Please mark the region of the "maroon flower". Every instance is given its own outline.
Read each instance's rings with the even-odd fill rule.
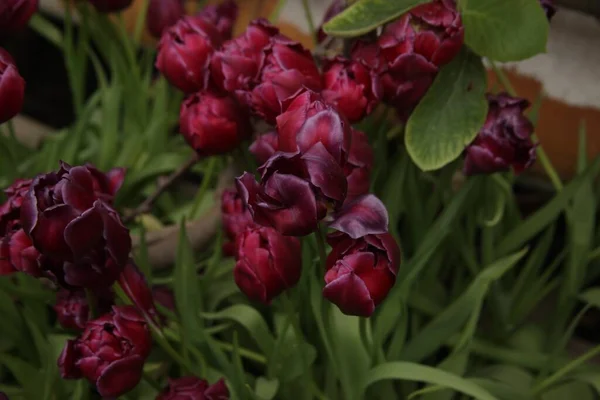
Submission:
[[[529,120],[523,115],[523,111],[530,105],[526,99],[512,97],[504,92],[498,95],[487,94],[489,106],[487,117],[484,125],[473,142],[467,147],[464,168],[464,174],[471,175],[482,173],[488,174],[501,171],[506,171],[511,167],[517,175],[533,164],[536,158],[536,147],[530,138],[534,128]]]
[[[152,293],[144,276],[132,259],[129,260],[118,278],[119,285],[127,296],[142,315],[149,319],[156,321],[158,316]]]
[[[351,124],[331,106],[325,103],[321,97],[312,91],[305,91],[294,98],[287,107],[287,111],[277,117],[277,127],[279,134],[279,151],[288,152],[306,152],[317,143],[321,143],[338,164],[342,165],[346,160],[350,145],[351,137]]]
[[[58,360],[58,364],[62,377],[68,379],[78,379],[83,377],[95,384],[100,395],[104,397],[116,397],[129,391],[135,387],[141,379],[144,362],[150,352],[152,340],[150,332],[143,317],[132,306],[113,306],[111,314],[106,314],[97,319],[88,322],[83,333],[74,340],[68,340]]]
[[[236,2],[233,0],[228,0],[218,4],[205,6],[197,15],[211,23],[215,26],[221,35],[222,39],[227,40],[231,38],[233,29],[238,12],[238,8]]]
[[[188,97],[182,104],[180,114],[180,129],[188,144],[200,154],[205,155],[225,154],[237,147],[243,139],[249,137],[251,133],[249,119],[245,112],[234,99],[226,95],[222,96],[206,92],[199,92]]]
[[[347,183],[343,170],[320,141],[305,152],[286,153],[278,152],[258,170],[262,173],[260,186],[251,174],[247,173],[237,179],[238,189],[256,223],[274,228],[283,235],[304,236],[316,230],[318,221],[324,219],[331,209],[336,210],[342,205],[346,197]]]
[[[185,15],[185,8],[182,0],[150,0],[148,8],[147,19],[147,27],[152,36],[156,38],[160,38],[164,30],[172,26],[181,18]]]
[[[108,13],[121,11],[129,7],[133,0],[89,0],[90,3],[95,7],[97,11],[104,13]]]
[[[344,166],[344,171],[347,178],[348,186],[347,197],[346,201],[350,201],[360,196],[368,193],[370,188],[370,178],[374,155],[371,147],[369,144],[367,136],[362,132],[353,129],[350,149],[347,162]]]
[[[24,28],[33,14],[37,11],[39,0],[3,0],[0,4],[0,34],[10,33]]]
[[[222,221],[224,231],[229,241],[223,245],[223,251],[226,256],[234,256],[236,249],[236,242],[239,235],[244,232],[247,227],[253,224],[253,220],[251,215],[239,194],[237,190],[228,189],[223,192],[221,201]]]
[[[248,149],[255,157],[257,161],[260,165],[264,164],[267,160],[277,152],[279,148],[279,140],[277,132],[273,131],[258,136]]]
[[[394,284],[400,261],[400,250],[392,236],[388,233],[376,235],[368,235],[357,239],[353,239],[341,233],[335,233],[328,236],[328,243],[332,246],[332,250],[327,259],[327,272],[325,276],[326,287],[322,290],[324,297],[336,304],[344,314],[367,317],[372,314],[376,306],[382,302]]]
[[[180,19],[172,26],[163,33],[158,46],[158,53],[156,63],[157,68],[171,84],[186,93],[192,93],[208,87],[210,78],[209,67],[210,59],[214,49],[221,45],[221,37],[216,27],[202,18],[188,16]]]
[[[98,178],[88,166],[80,166],[72,167],[63,162],[57,172],[40,175],[32,182],[31,187],[21,206],[21,221],[23,229],[31,239],[36,249],[52,260],[51,272],[59,282],[75,287],[96,287],[109,286],[116,280],[127,260],[131,247],[131,241],[128,230],[122,225],[119,215],[104,199],[112,199],[112,192],[98,192]]]
[[[19,113],[23,107],[25,86],[25,81],[20,75],[13,59],[9,53],[0,47],[0,124],[9,120]],[[0,9],[4,6],[0,5]]]
[[[287,289],[295,286],[301,276],[301,244],[297,238],[281,235],[272,228],[251,226],[239,236],[237,252],[237,261],[234,271],[235,282],[238,286],[250,299],[267,304],[275,297]]]
[[[388,230],[389,217],[384,204],[374,194],[369,194],[357,198],[350,202],[345,203],[341,210],[334,214],[329,226],[337,230],[346,234],[354,239],[369,235],[386,233]]]
[[[342,12],[346,7],[346,0],[334,0],[330,5],[326,11],[322,21],[317,31],[317,39],[318,43],[322,43],[328,35],[323,31],[323,26],[330,20],[338,14]]]
[[[175,379],[169,379],[169,385],[155,400],[229,400],[229,392],[222,378],[213,385],[209,385],[207,381],[193,376],[184,377]]]
[[[176,310],[176,306],[175,299],[173,291],[166,286],[162,285],[156,285],[152,287],[152,295],[156,303],[165,308],[173,312],[177,311]]]
[[[4,190],[4,192],[7,197],[7,201],[0,205],[0,236],[2,236],[9,231],[9,224],[13,227],[14,222],[20,218],[20,211],[22,202],[30,187],[32,182],[32,179],[16,179],[11,186]]]
[[[63,328],[78,330],[83,330],[89,320],[89,305],[86,296],[85,291],[81,289],[72,290],[62,289],[57,292],[56,301],[54,308],[58,321]],[[104,289],[93,293],[97,311],[101,314],[109,312],[114,302],[114,293],[109,289]]]
[[[539,0],[541,5],[545,12],[548,20],[549,21],[552,19],[556,12],[556,8],[553,0]]]
[[[354,123],[360,121],[364,116],[369,114],[378,103],[378,97],[382,96],[378,76],[361,63],[349,60],[339,56],[334,59],[326,61],[324,65],[323,82],[323,88],[322,95],[325,101],[335,106],[339,112],[345,116],[350,122]]]
[[[10,227],[3,237],[0,237],[0,275],[7,275],[16,272],[23,272],[36,277],[42,276],[43,272],[40,267],[40,254],[33,246],[29,238],[22,229],[18,229],[18,224],[16,221],[14,224],[15,228]]]

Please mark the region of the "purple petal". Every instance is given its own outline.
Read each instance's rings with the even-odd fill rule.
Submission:
[[[138,355],[134,355],[129,357],[118,360],[112,363],[106,368],[98,379],[96,384],[99,394],[104,397],[116,397],[133,389],[139,382],[141,378],[144,363],[144,359]]]
[[[384,204],[373,194],[358,197],[355,201],[344,205],[342,209],[334,216],[334,220],[329,225],[333,228],[347,234],[352,238],[355,239],[371,234],[381,234],[387,232],[388,222],[388,214]]]
[[[327,284],[323,290],[323,296],[338,306],[342,313],[349,315],[368,317],[374,312],[375,305],[365,284],[355,273],[348,273]]]

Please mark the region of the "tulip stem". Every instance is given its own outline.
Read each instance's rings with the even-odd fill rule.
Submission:
[[[96,300],[94,293],[89,289],[85,289],[86,299],[88,305],[89,311],[90,320],[94,319],[99,316],[97,315]]]
[[[125,223],[133,221],[137,216],[151,211],[152,207],[161,194],[165,191],[194,165],[199,161],[199,157],[197,153],[194,154],[187,162],[182,165],[163,181],[159,181],[155,190],[150,196],[128,215],[124,219]]]
[[[323,271],[326,269],[326,241],[325,236],[321,228],[321,226],[318,226],[316,231],[315,232],[315,237],[317,245],[318,252],[321,264]]]
[[[309,30],[310,35],[315,45],[318,43],[317,38],[317,32],[316,32],[313,20],[312,14],[308,0],[302,0],[302,3],[304,10],[305,15]]]
[[[217,163],[218,159],[216,157],[212,157],[212,158],[208,160],[208,164],[205,170],[203,175],[202,182],[197,192],[196,197],[192,206],[191,210],[189,214],[189,219],[192,220],[195,218],[202,203],[211,181],[214,174],[215,167]]]
[[[271,23],[275,24],[279,19],[281,12],[283,8],[287,2],[287,0],[278,0],[274,10],[273,10],[268,19]]]
[[[161,392],[163,388],[158,384],[150,374],[144,371],[143,374],[143,378],[150,386],[156,390],[156,391]]]

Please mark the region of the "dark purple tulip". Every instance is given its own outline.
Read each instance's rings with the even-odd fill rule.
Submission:
[[[330,20],[338,14],[342,12],[346,7],[346,0],[334,0],[330,5],[326,11],[322,21],[317,31],[317,37],[318,43],[322,43],[328,35],[323,31],[323,26]]]
[[[245,231],[248,226],[253,225],[253,221],[252,216],[248,210],[237,190],[228,189],[223,191],[221,200],[222,222],[224,231],[229,241],[223,245],[223,251],[226,256],[234,256],[236,251],[236,242],[239,235]]]
[[[2,0],[0,3],[0,35],[14,32],[25,28],[31,17],[38,9],[39,0]]]
[[[241,291],[254,301],[270,304],[271,300],[285,290],[296,285],[301,275],[301,247],[300,242],[296,237],[284,236],[271,228],[254,226],[247,228],[239,237],[236,257],[237,261],[234,270],[235,281]]]
[[[347,185],[346,178],[341,167],[326,149],[320,141],[304,153],[277,153],[266,162],[259,170],[262,175],[260,185],[255,180],[252,174],[246,173],[237,180],[238,189],[253,216],[255,222],[261,225],[272,227],[284,235],[303,236],[315,231],[319,221],[325,218],[331,209],[336,210],[342,205],[346,197]]]
[[[156,63],[156,67],[172,85],[186,93],[192,93],[207,88],[210,82],[209,63],[214,50],[221,45],[221,37],[215,26],[201,18],[188,16],[180,19],[172,26],[164,31],[158,45],[158,53]]]
[[[89,0],[90,3],[95,7],[97,11],[104,13],[109,13],[122,11],[130,6],[133,0]]]
[[[169,379],[169,385],[155,400],[229,400],[229,392],[223,379],[221,379],[212,385],[209,385],[207,381],[193,376],[184,377],[175,379]]]
[[[341,210],[333,215],[333,220],[328,226],[346,234],[354,239],[369,235],[386,233],[388,230],[389,217],[384,204],[374,194],[369,194],[357,198],[350,202],[345,203]]]
[[[185,8],[182,0],[150,0],[148,8],[147,19],[146,21],[148,29],[152,36],[156,38],[160,38],[165,30],[172,26],[181,18],[185,15]]]
[[[539,0],[541,5],[545,12],[548,20],[549,21],[552,19],[556,12],[556,8],[554,5],[554,1],[552,0]]]
[[[259,165],[263,164],[278,151],[279,147],[279,140],[278,135],[276,131],[272,131],[258,136],[248,149],[254,156]]]
[[[86,378],[95,385],[100,395],[104,397],[116,397],[133,389],[139,382],[142,376],[144,362],[148,356],[151,348],[152,340],[150,332],[144,319],[133,306],[113,306],[111,314],[105,314],[99,318],[88,322],[83,333],[74,340],[68,340],[58,360],[59,369],[62,377],[68,379]]]
[[[504,92],[498,95],[487,94],[489,107],[486,122],[473,142],[467,147],[464,166],[464,174],[471,175],[483,173],[488,174],[507,170],[512,167],[513,171],[518,174],[533,164],[536,158],[536,146],[532,141],[533,125],[523,114],[524,110],[530,105],[526,99],[512,97]]]
[[[359,122],[362,118],[370,113],[378,103],[382,94],[378,76],[371,70],[361,63],[349,60],[339,56],[334,59],[326,61],[324,65],[323,80],[323,88],[322,95],[325,101],[335,106],[339,112],[345,116],[352,123]]]
[[[98,180],[89,166],[78,166],[72,167],[62,162],[59,171],[37,176],[32,183],[30,189],[21,206],[21,221],[23,229],[31,239],[36,249],[53,262],[52,273],[59,282],[76,287],[97,287],[110,286],[118,277],[128,258],[131,247],[131,241],[128,230],[123,225],[118,214],[107,202],[104,198],[112,199],[112,194],[97,190]]]
[[[368,235],[357,239],[353,239],[341,233],[336,233],[328,236],[328,243],[332,246],[332,250],[327,259],[327,272],[325,276],[326,287],[322,290],[324,296],[339,307],[344,314],[368,317],[387,295],[395,282],[400,260],[400,249],[392,236],[388,233],[376,235]]]
[[[19,73],[12,57],[6,50],[0,48],[0,124],[9,120],[19,113],[23,107],[25,87],[25,82]]]
[[[325,103],[319,95],[310,91],[305,91],[297,96],[289,105],[286,112],[277,117],[277,127],[279,135],[279,151],[288,152],[306,152],[317,143],[321,143],[338,164],[343,165],[348,156],[351,138],[351,124],[331,106]]]
[[[7,199],[6,203],[0,204],[0,236],[2,236],[9,231],[9,224],[14,228],[14,222],[20,219],[20,211],[23,200],[30,188],[32,181],[31,179],[16,179],[11,186],[4,190]]]
[[[167,309],[173,312],[177,311],[176,310],[176,306],[174,294],[172,290],[168,287],[163,285],[156,285],[152,287],[152,295],[154,299],[156,304],[158,304]]]
[[[119,285],[127,296],[142,315],[151,320],[157,320],[158,314],[154,302],[152,292],[143,274],[132,259],[130,259],[120,275],[118,281]]]
[[[206,5],[196,16],[203,18],[215,26],[224,40],[228,40],[231,39],[233,29],[238,13],[238,6],[234,0],[228,0],[218,4]]]
[[[81,289],[71,290],[61,288],[57,293],[56,302],[53,308],[56,313],[58,321],[63,328],[77,330],[83,330],[89,320],[90,314],[89,305],[86,296],[85,291]],[[114,293],[109,289],[105,289],[93,293],[97,311],[101,314],[110,312],[111,308],[114,303]]]
[[[370,188],[370,177],[373,164],[374,154],[367,137],[364,133],[353,129],[352,132],[352,137],[350,150],[346,164],[344,166],[344,171],[346,175],[348,184],[347,197],[346,201],[351,201],[360,196],[367,194]]]
[[[250,136],[251,128],[248,116],[232,96],[220,95],[205,91],[196,93],[188,97],[181,105],[180,118],[180,128],[181,132],[190,146],[200,154],[205,156],[228,153],[237,147],[242,140]]]

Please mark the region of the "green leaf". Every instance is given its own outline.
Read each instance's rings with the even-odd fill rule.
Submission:
[[[439,169],[460,156],[466,146],[473,140],[484,123],[487,111],[487,103],[484,96],[487,87],[485,70],[480,58],[464,48],[452,62],[441,68],[431,87],[413,112],[407,123],[405,139],[406,148],[414,162],[424,171]]]
[[[382,380],[395,379],[422,382],[446,387],[468,395],[480,400],[499,400],[486,390],[474,383],[457,375],[431,367],[408,362],[389,362],[377,366],[368,372],[365,377],[362,384],[362,393],[369,386],[374,383]]]
[[[538,0],[459,0],[459,6],[465,31],[465,43],[473,50],[480,55],[496,61],[517,61],[529,58],[539,53],[545,52],[549,29],[548,20]]]
[[[242,325],[254,339],[264,355],[270,355],[274,346],[275,340],[267,324],[260,313],[255,309],[247,305],[241,304],[237,304],[219,312],[213,313],[205,313],[201,315],[205,318],[212,320],[221,320],[223,319],[232,320]]]
[[[397,18],[415,6],[428,2],[430,0],[361,0],[352,5],[325,24],[323,28],[326,33],[330,35],[344,37],[352,37],[361,35]]]
[[[277,392],[279,388],[279,383],[277,379],[268,379],[264,377],[258,377],[255,384],[255,392],[257,396],[264,400],[270,400],[274,399]]]
[[[491,283],[498,279],[524,256],[527,250],[523,249],[519,252],[498,260],[481,272],[466,291],[423,329],[405,346],[401,354],[401,359],[411,361],[420,361],[435,352],[443,343],[463,326],[474,311],[479,309]]]

